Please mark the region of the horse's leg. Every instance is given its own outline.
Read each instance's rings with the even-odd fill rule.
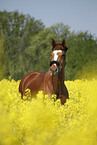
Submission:
[[[65,95],[69,100],[69,94],[66,86],[65,85],[64,83],[62,90],[62,94]]]
[[[21,94],[21,99],[23,99],[23,95],[22,84],[22,80],[19,85],[19,91]]]
[[[67,97],[68,96],[66,96],[62,94],[61,97],[61,103],[63,106],[66,101]]]
[[[67,98],[68,100],[69,96],[68,91],[65,85],[64,85],[62,89],[61,99],[61,103],[63,106],[66,101]],[[59,96],[58,97],[59,99]]]

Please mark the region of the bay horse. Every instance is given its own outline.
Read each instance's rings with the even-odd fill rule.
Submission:
[[[51,99],[52,94],[56,94],[57,95],[57,99],[61,99],[61,104],[63,105],[66,101],[67,97],[68,99],[69,97],[68,91],[64,83],[64,69],[66,62],[66,52],[68,48],[65,45],[65,40],[63,40],[61,44],[56,44],[55,40],[53,38],[52,43],[52,50],[50,62],[50,67],[47,73],[37,72],[33,72],[29,73],[23,77],[20,83],[19,87],[19,91],[21,94],[21,96],[22,100],[26,89],[30,89],[32,97],[33,96],[35,96],[39,90],[41,90],[45,93],[43,94],[48,94]]]

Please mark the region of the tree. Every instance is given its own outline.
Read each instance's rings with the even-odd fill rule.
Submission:
[[[44,26],[41,20],[35,20],[35,18],[30,16],[31,15],[25,15],[21,13],[21,15],[18,11],[10,12],[4,11],[0,11],[0,36],[1,38],[3,34],[5,36],[4,41],[4,53],[6,61],[6,68],[7,72],[6,75],[8,76],[10,75],[16,79],[18,79],[18,77],[15,73],[17,70],[18,72],[17,63],[22,56],[23,58],[23,53],[26,48],[30,45],[30,41],[32,37],[33,37],[37,34],[44,29]],[[23,64],[20,65],[23,65],[24,63],[25,62],[24,60],[26,60],[22,58],[23,61],[22,62]]]
[[[0,80],[5,77],[6,71],[5,65],[5,61],[4,48],[3,43],[4,45],[4,37],[3,35],[1,39],[0,37]]]
[[[22,37],[24,36],[22,35],[27,35],[32,36],[36,34],[45,28],[44,27],[44,26],[42,22],[40,21],[42,20],[35,20],[35,18],[30,16],[31,15],[25,15],[21,13],[21,15],[18,11],[10,12],[4,11],[0,11],[0,35],[5,34],[8,36],[15,37],[23,38]]]
[[[31,70],[34,71],[43,71],[41,72],[45,71],[44,72],[48,71],[50,60],[50,54],[52,50],[51,41],[54,37],[57,41],[58,39],[58,38],[56,34],[56,33],[51,31],[51,28],[47,28],[45,29],[37,35],[33,38],[35,39],[32,38],[30,46],[25,50],[25,54],[30,56],[31,58]]]
[[[6,77],[10,76],[16,80],[21,79],[24,75],[28,73],[28,72],[35,71],[47,72],[49,67],[50,59],[50,54],[52,50],[51,41],[54,38],[57,42],[58,43],[62,42],[62,38],[66,40],[66,45],[69,49],[66,54],[67,65],[66,66],[66,79],[72,80],[73,79],[81,78],[82,74],[85,78],[88,75],[84,73],[85,71],[90,72],[91,75],[93,71],[94,72],[97,72],[97,39],[94,39],[94,36],[93,36],[86,31],[87,32],[81,32],[77,33],[73,32],[70,32],[70,27],[61,23],[54,25],[49,28],[44,29],[44,27],[43,23],[39,20],[35,20],[35,18],[28,15],[21,14],[17,11],[12,12],[2,11],[4,12],[0,12],[0,49],[0,63],[0,67],[5,65],[6,67],[1,70],[3,70],[6,68]],[[4,62],[3,60],[5,60],[5,64]]]
[[[68,25],[64,25],[61,21],[61,23],[58,23],[52,26],[51,27],[51,31],[54,32],[55,32],[59,39],[67,39],[65,38],[69,37],[70,33],[70,29],[69,31],[70,27]]]
[[[81,32],[75,35],[76,34],[72,34],[69,38],[68,36],[67,43],[69,48],[70,48],[67,54],[67,62],[66,73],[67,79],[73,79],[82,78],[84,74],[86,77],[89,72],[91,73],[92,71],[93,73],[94,67],[96,72],[97,70],[95,67],[95,65],[93,67],[93,63],[94,64],[96,64],[97,60],[97,40],[94,40],[93,36],[86,31],[87,32]],[[84,67],[84,73],[83,75],[82,71]],[[91,63],[92,65],[92,66],[90,65]]]

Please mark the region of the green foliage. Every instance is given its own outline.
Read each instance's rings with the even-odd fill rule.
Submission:
[[[49,68],[50,60],[50,54],[52,50],[52,47],[51,42],[53,38],[55,39],[57,43],[61,43],[63,38],[65,38],[62,36],[66,36],[66,37],[70,34],[69,27],[64,25],[62,24],[64,23],[59,23],[61,24],[56,24],[56,25],[49,28],[47,28],[42,31],[37,35],[33,38],[35,39],[32,38],[31,42],[30,47],[28,47],[25,51],[27,54],[31,56],[32,60],[31,62],[33,67],[32,66],[32,71],[36,71],[47,72]],[[62,32],[63,29],[63,34]]]
[[[4,45],[3,47],[4,41],[4,35],[1,39],[0,37],[0,80],[5,77],[5,70],[6,70],[5,66],[5,62],[4,59],[5,61],[4,52]]]
[[[31,44],[25,51],[25,53],[31,56],[32,60],[30,64],[32,67],[32,71],[44,71],[44,72],[48,71],[50,60],[50,54],[52,50],[51,41],[54,38],[58,40],[57,36],[53,31],[52,33],[51,28],[46,28],[45,30],[41,32],[37,35],[34,38],[34,40],[32,37]]]
[[[67,79],[74,79],[81,78],[85,77],[86,79],[86,72],[90,73],[91,74],[94,70],[94,68],[97,73],[97,67],[95,67],[95,65],[97,61],[97,40],[94,40],[93,36],[92,35],[87,33],[88,32],[82,33],[84,32],[81,32],[75,35],[74,34],[69,37],[67,41],[68,46],[70,49],[67,54],[67,62],[66,73]],[[95,73],[92,74],[95,75]]]
[[[31,15],[25,15],[21,13],[21,14],[17,11],[9,12],[5,11],[1,12],[3,11],[0,11],[0,35],[5,34],[8,36],[15,37],[15,38],[17,37],[21,38],[25,35],[30,36],[32,36],[36,34],[42,30],[44,29],[44,27],[43,23],[39,20],[35,20],[35,18],[30,16]]]
[[[94,36],[93,36],[86,31],[87,32],[80,32],[78,33],[70,32],[70,27],[67,25],[62,24],[64,23],[57,23],[57,24],[50,27],[44,29],[44,26],[41,20],[35,20],[35,18],[28,15],[21,14],[17,11],[12,12],[2,11],[4,12],[0,12],[0,40],[1,38],[0,45],[0,54],[2,54],[0,60],[2,60],[3,60],[3,64],[2,61],[1,61],[0,65],[2,65],[2,72],[6,71],[5,72],[2,76],[8,78],[8,76],[10,76],[14,79],[16,80],[20,79],[26,74],[29,72],[36,71],[47,72],[49,68],[50,58],[50,54],[52,50],[51,41],[54,37],[57,43],[61,43],[62,39],[66,39],[66,45],[69,49],[67,52],[67,63],[65,71],[66,75],[66,80],[73,80],[79,78],[85,77],[86,79],[86,72],[90,72],[88,77],[90,78],[91,74],[94,75],[97,73],[97,39],[94,39]]]
[[[69,31],[70,27],[68,25],[64,25],[61,21],[61,23],[58,23],[51,27],[52,32],[55,32],[59,39],[67,39],[65,38],[69,37],[70,33],[70,29]]]
[[[27,70],[29,67],[27,66],[28,64],[31,60],[31,58],[30,58],[24,54],[24,50],[30,45],[30,41],[32,37],[33,37],[37,34],[44,29],[44,26],[41,20],[37,20],[29,15],[19,14],[19,12],[18,11],[10,12],[4,11],[0,11],[0,37],[1,39],[3,35],[5,36],[4,41],[4,49],[3,47],[4,54],[3,59],[5,56],[5,61],[6,73],[6,77],[10,76],[8,75],[12,76],[12,78],[16,79],[16,80],[21,78],[27,71]]]

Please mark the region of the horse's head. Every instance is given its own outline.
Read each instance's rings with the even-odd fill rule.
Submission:
[[[52,50],[53,50],[51,54],[50,67],[51,76],[52,74],[53,76],[57,75],[60,70],[65,66],[65,62],[66,52],[68,48],[65,46],[65,40],[63,40],[61,44],[56,44],[55,40],[53,38],[52,42],[52,46],[53,46]]]

